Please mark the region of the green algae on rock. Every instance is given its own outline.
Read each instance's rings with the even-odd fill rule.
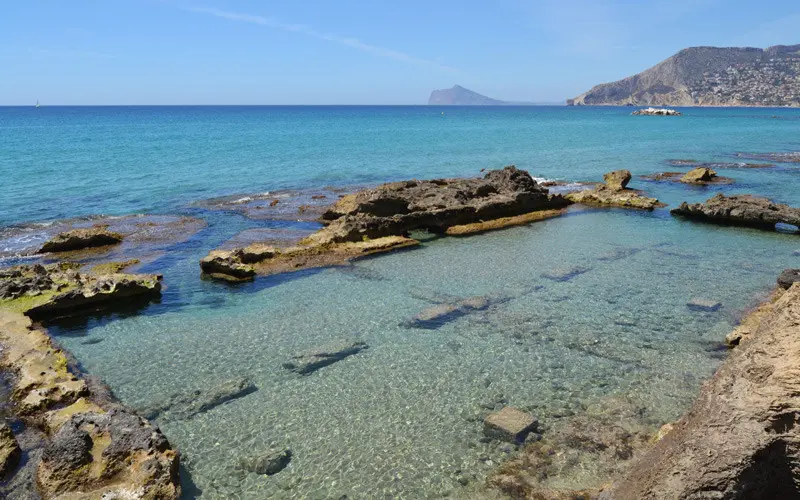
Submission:
[[[7,309],[23,313],[35,319],[69,316],[88,310],[104,307],[111,303],[136,299],[148,300],[159,296],[161,289],[161,275],[108,274],[104,275],[85,274],[79,273],[74,264],[62,263],[46,265],[22,265],[0,270],[0,309]]]
[[[42,460],[35,464],[37,486],[43,498],[76,498],[97,500],[131,496],[143,499],[176,499],[181,495],[178,473],[179,454],[171,448],[161,432],[145,420],[129,412],[116,403],[109,403],[96,396],[86,382],[70,371],[65,354],[54,345],[46,332],[33,326],[30,319],[20,313],[0,308],[0,343],[3,347],[0,368],[12,373],[13,397],[17,403],[16,412],[27,425],[40,426],[48,433]]]

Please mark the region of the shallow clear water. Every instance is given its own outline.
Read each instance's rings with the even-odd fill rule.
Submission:
[[[160,422],[169,439],[184,455],[187,497],[228,498],[384,498],[470,497],[509,450],[481,441],[483,406],[500,399],[535,413],[546,429],[593,402],[622,395],[643,407],[642,421],[653,426],[675,419],[687,408],[702,382],[720,362],[719,344],[743,312],[771,288],[780,269],[800,265],[798,236],[695,224],[671,218],[667,208],[650,213],[615,210],[586,210],[527,226],[466,238],[430,239],[420,248],[358,261],[352,266],[276,276],[236,287],[199,279],[198,258],[241,231],[276,224],[189,206],[200,198],[277,189],[375,182],[399,178],[476,174],[480,168],[516,163],[542,177],[598,181],[604,171],[627,167],[637,174],[676,169],[663,164],[669,158],[730,161],[735,152],[800,150],[798,110],[690,110],[680,119],[630,117],[628,108],[591,109],[573,108],[448,109],[424,108],[47,108],[41,116],[23,109],[2,109],[0,172],[11,181],[0,185],[3,224],[102,212],[121,214],[138,211],[190,214],[208,219],[209,227],[142,270],[164,272],[167,289],[161,302],[133,316],[92,319],[52,330],[88,371],[103,378],[126,404],[143,408],[180,391],[208,387],[235,376],[247,376],[260,388],[256,392],[188,420]],[[662,183],[631,182],[670,204],[703,200],[717,192],[749,192],[800,205],[799,168],[786,163],[773,169],[719,171],[737,181],[734,186],[701,188]],[[369,344],[369,349],[303,378],[280,366],[295,352],[354,335]],[[429,306],[473,296],[489,296],[493,305],[432,329],[409,328],[406,321]],[[246,475],[234,469],[240,457],[255,455],[274,447],[290,447],[294,454],[290,467],[273,477]],[[693,312],[685,304],[695,297],[722,302],[717,312]],[[567,281],[552,281],[542,274],[580,266],[586,271]],[[564,483],[582,485],[594,479],[589,465]]]

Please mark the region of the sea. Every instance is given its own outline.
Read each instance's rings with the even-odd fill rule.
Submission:
[[[186,216],[204,220],[205,228],[170,246],[136,270],[164,274],[163,299],[135,312],[92,317],[49,327],[56,340],[74,356],[80,369],[103,380],[123,403],[137,409],[152,407],[176,394],[207,389],[241,376],[255,383],[256,391],[188,419],[155,419],[180,456],[184,497],[257,499],[494,498],[500,494],[486,486],[487,477],[518,450],[484,439],[482,419],[488,411],[508,404],[536,415],[541,434],[601,403],[625,400],[652,432],[686,412],[703,383],[725,357],[723,339],[747,311],[769,294],[781,269],[800,266],[800,238],[795,234],[700,224],[672,217],[668,211],[682,202],[701,202],[717,194],[751,193],[800,207],[800,164],[772,154],[800,151],[800,108],[680,108],[681,117],[631,116],[632,107],[241,106],[41,107],[0,107],[0,234],[4,235],[0,266],[32,262],[30,255],[14,254],[14,234],[75,217],[137,214]],[[336,193],[395,180],[474,176],[512,163],[539,179],[569,183],[601,181],[604,172],[626,168],[634,174],[630,185],[669,205],[651,212],[615,209],[572,209],[563,217],[469,237],[422,236],[421,247],[358,260],[346,266],[300,271],[233,285],[201,278],[198,259],[245,231],[311,231],[316,222],[250,217],[236,210],[210,210],[204,199],[325,190]],[[370,348],[304,377],[282,367],[294,353],[345,338],[363,340]],[[717,174],[734,179],[733,184],[702,187],[641,179],[642,174],[687,170],[686,161],[714,163]],[[491,306],[429,328],[417,328],[409,320],[425,309],[477,296],[490,298]],[[545,482],[552,487],[589,487],[605,481],[589,453]],[[271,476],[249,473],[240,466],[249,457],[287,448],[293,453],[289,467]],[[721,304],[713,311],[697,310],[686,305],[695,298]],[[744,168],[749,163],[771,163],[768,168]],[[569,280],[551,277],[570,269]]]

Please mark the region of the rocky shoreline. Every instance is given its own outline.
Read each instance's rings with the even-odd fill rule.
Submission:
[[[176,499],[180,496],[179,453],[172,449],[159,429],[117,402],[109,390],[90,379],[85,379],[71,367],[67,355],[54,345],[47,332],[33,323],[31,317],[40,319],[77,314],[90,310],[106,309],[113,304],[125,303],[135,297],[152,298],[160,293],[160,277],[152,275],[83,275],[66,265],[18,266],[5,271],[2,280],[4,296],[0,301],[0,367],[11,376],[13,411],[26,433],[37,436],[22,451],[14,434],[3,431],[0,449],[11,449],[12,453],[0,454],[0,469],[21,479],[17,482],[11,481],[10,487],[32,495],[37,491],[44,498],[71,498],[104,499],[115,498]],[[20,463],[20,450],[26,458]]]
[[[110,392],[71,368],[68,357],[34,321],[109,311],[121,305],[157,300],[162,290],[161,275],[121,273],[139,262],[142,246],[123,247],[140,233],[116,231],[104,223],[56,233],[35,251],[58,263],[22,265],[0,270],[0,367],[11,376],[14,418],[36,436],[32,447],[16,428],[0,425],[0,473],[30,479],[16,487],[37,489],[43,498],[179,498],[179,454],[149,419],[160,417],[165,421],[187,419],[259,389],[245,378],[230,379],[207,391],[187,391],[137,413],[116,401]],[[525,445],[518,457],[500,467],[488,484],[516,498],[687,498],[714,490],[727,499],[763,490],[783,496],[793,491],[789,480],[800,475],[792,459],[800,438],[795,426],[794,370],[800,299],[800,271],[788,270],[779,277],[779,291],[729,335],[728,343],[736,348],[699,395],[692,411],[654,437],[625,416],[600,409],[601,419],[581,420],[580,416],[542,436],[533,415],[508,406],[486,417],[486,436]],[[530,223],[564,215],[570,204],[652,210],[666,205],[627,187],[633,175],[625,169],[605,174],[603,183],[580,191],[554,195],[525,172],[512,166],[487,172],[483,178],[415,180],[387,184],[341,196],[332,206],[319,197],[304,217],[319,216],[326,226],[292,245],[280,247],[258,242],[228,250],[213,250],[199,263],[205,276],[234,281],[316,267],[339,265],[363,256],[420,245],[412,232],[423,231],[445,236],[463,236]],[[682,204],[672,215],[714,223],[774,230],[777,225],[800,225],[800,209],[749,196],[716,196],[701,204]],[[537,477],[556,472],[576,441],[591,447],[599,461],[608,463],[603,473],[622,478],[600,489],[562,492],[541,489]],[[282,366],[289,372],[304,376],[369,348],[358,339],[348,339],[296,353]],[[409,320],[407,327],[429,331],[470,312],[485,310],[504,298],[469,297],[433,306]],[[242,461],[242,470],[274,475],[288,465],[293,453],[287,448]],[[544,273],[541,277],[554,282],[566,282],[590,269],[575,267]],[[717,172],[700,166],[697,175],[681,178],[682,183],[712,184]],[[188,218],[170,221],[183,239],[204,225]],[[215,201],[221,211],[254,201]],[[718,471],[706,452],[728,446],[713,457],[727,465]],[[247,206],[262,215],[279,204]],[[778,478],[767,485],[760,477]],[[697,307],[719,307],[699,302]],[[727,417],[737,421],[725,427]],[[155,237],[161,244],[170,237]]]

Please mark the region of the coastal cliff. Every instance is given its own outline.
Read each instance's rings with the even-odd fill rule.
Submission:
[[[766,49],[744,48],[695,47],[684,49],[653,67],[633,76],[614,82],[597,85],[587,92],[567,101],[570,105],[705,106],[800,106],[800,45],[774,46]]]

